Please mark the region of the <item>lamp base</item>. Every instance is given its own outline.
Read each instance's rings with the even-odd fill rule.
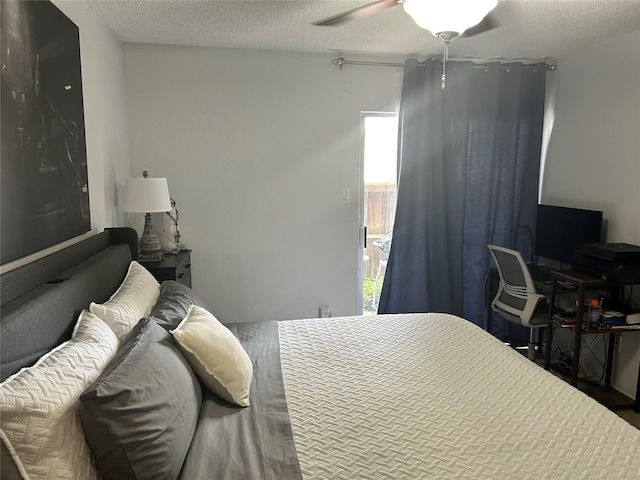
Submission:
[[[139,260],[142,262],[158,262],[163,260],[164,256],[164,252],[160,251],[156,253],[155,252],[149,253],[140,253],[139,256]]]
[[[151,219],[151,214],[148,212],[145,216],[145,224],[143,232],[139,240],[139,248],[140,252],[139,259],[142,261],[160,261],[164,258],[164,254],[160,247],[160,242],[159,238],[155,233]]]

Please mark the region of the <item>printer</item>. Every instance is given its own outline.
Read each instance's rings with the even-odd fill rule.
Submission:
[[[623,243],[586,243],[573,253],[570,262],[571,268],[576,271],[621,284],[640,284],[640,246]]]

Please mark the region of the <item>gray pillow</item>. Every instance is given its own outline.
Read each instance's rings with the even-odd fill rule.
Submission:
[[[176,281],[169,280],[162,283],[159,296],[149,316],[167,331],[175,329],[180,322],[185,318],[191,306],[196,305],[211,311],[207,304],[196,295],[192,289]]]
[[[199,382],[168,333],[152,320],[143,318],[124,340],[114,358],[97,380],[80,396],[80,414],[86,438],[96,456],[96,465],[105,480],[148,479],[174,479],[178,477],[192,439],[198,418],[202,394]]]

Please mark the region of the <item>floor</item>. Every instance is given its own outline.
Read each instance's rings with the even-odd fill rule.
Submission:
[[[587,394],[605,406],[635,427],[640,429],[640,413],[635,413],[633,410],[633,400],[613,389],[606,390],[602,387],[581,386],[580,389]]]
[[[640,414],[635,412],[632,410],[625,409],[627,410],[620,410],[616,412],[620,417],[624,419],[629,423],[639,429],[640,429]]]
[[[613,389],[606,389],[600,386],[594,386],[584,383],[579,380],[578,385],[579,389],[612,411],[632,425],[640,430],[640,413],[634,412],[633,407],[634,400]],[[551,372],[569,383],[569,377],[563,375],[552,368]],[[544,360],[537,356],[536,363],[543,367],[544,365]],[[518,348],[519,352],[527,356],[527,350]]]

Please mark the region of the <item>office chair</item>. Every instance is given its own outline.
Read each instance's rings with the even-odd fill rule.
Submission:
[[[528,359],[535,360],[536,333],[540,327],[546,327],[548,322],[549,308],[545,295],[538,293],[533,280],[525,262],[519,252],[494,245],[487,245],[495,261],[499,276],[499,284],[497,292],[491,303],[491,309],[496,312],[508,321],[519,324],[530,329],[528,349]]]

